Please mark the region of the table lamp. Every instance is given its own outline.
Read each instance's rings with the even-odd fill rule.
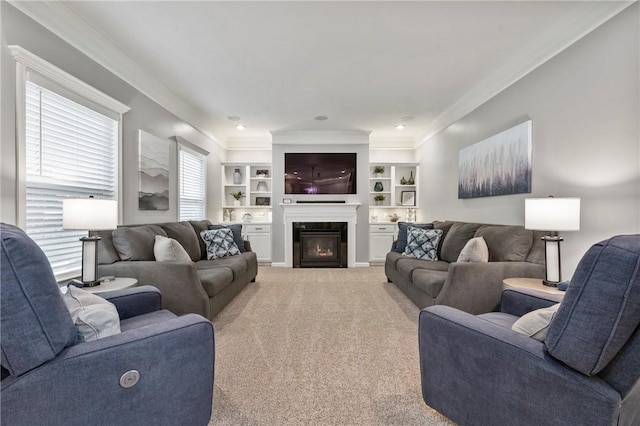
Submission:
[[[558,235],[558,231],[577,231],[580,227],[580,198],[555,198],[551,196],[547,198],[537,198],[525,199],[525,229],[550,231],[549,235],[542,237],[545,242],[545,253],[546,277],[542,284],[549,286],[556,286],[561,280],[560,242],[564,239]]]
[[[115,229],[117,226],[117,201],[113,200],[97,199],[91,197],[80,199],[63,199],[63,228],[70,230],[85,230],[89,231]],[[98,242],[101,238],[98,236],[87,236],[80,239],[83,243],[82,252],[82,275],[81,279],[84,285],[88,287],[99,285],[100,283],[97,276],[97,252]]]

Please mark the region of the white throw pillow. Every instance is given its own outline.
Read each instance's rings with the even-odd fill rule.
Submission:
[[[120,333],[120,320],[116,307],[110,302],[94,294],[88,292],[72,285],[70,285],[63,297],[65,303],[76,326],[77,334],[77,340],[81,342],[90,341]]]
[[[471,239],[467,242],[457,258],[457,262],[488,262],[489,258],[489,251],[486,242],[482,236]]]
[[[549,326],[559,307],[560,307],[560,302],[547,308],[543,308],[532,311],[524,315],[513,324],[512,330],[530,337],[542,342],[545,340]]]
[[[154,256],[157,262],[180,262],[187,263],[191,262],[191,259],[187,252],[177,240],[159,235],[155,235],[154,252]]]

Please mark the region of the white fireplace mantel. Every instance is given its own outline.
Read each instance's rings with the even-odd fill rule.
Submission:
[[[331,203],[287,204],[280,203],[283,210],[284,236],[285,261],[283,266],[288,267],[293,267],[293,222],[347,222],[347,267],[356,267],[356,240],[357,208],[362,204],[358,203]]]

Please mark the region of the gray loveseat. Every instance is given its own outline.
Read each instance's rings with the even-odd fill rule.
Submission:
[[[206,247],[199,235],[202,230],[206,230],[211,223],[207,220],[201,221],[175,222],[147,225],[120,226],[115,231],[95,231],[90,234],[100,236],[98,256],[98,276],[132,277],[138,279],[138,285],[151,285],[157,287],[162,293],[163,307],[177,315],[197,313],[211,320],[245,287],[254,280],[257,274],[257,257],[245,240],[245,251],[239,255],[212,260],[206,260]],[[155,235],[160,235],[177,240],[187,252],[193,262],[188,263],[155,261],[154,250]]]
[[[451,221],[433,222],[435,229],[442,229],[443,233],[437,249],[438,261],[422,260],[408,257],[396,252],[389,252],[386,257],[385,270],[388,281],[392,282],[412,300],[421,309],[433,305],[448,305],[469,313],[478,314],[494,311],[498,307],[501,296],[503,279],[514,277],[545,278],[545,263],[544,244],[541,238],[545,232],[527,230],[520,226],[482,224]],[[486,240],[489,251],[489,262],[456,262],[461,251],[470,238],[481,236]]]

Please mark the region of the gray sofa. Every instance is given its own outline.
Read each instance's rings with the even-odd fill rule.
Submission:
[[[100,236],[98,255],[98,276],[132,277],[138,279],[138,285],[151,285],[157,287],[162,293],[163,307],[177,315],[197,313],[211,320],[245,287],[254,280],[257,274],[257,256],[251,249],[249,243],[245,241],[245,251],[239,255],[212,260],[206,260],[206,247],[199,235],[202,230],[206,230],[211,223],[207,220],[202,221],[174,222],[158,224],[122,226],[113,231],[95,231],[90,234]],[[177,240],[187,252],[193,262],[188,263],[155,261],[153,248],[156,234]]]
[[[497,309],[501,298],[503,279],[514,277],[545,278],[545,261],[544,244],[541,238],[545,232],[525,230],[522,226],[499,225],[447,221],[433,223],[434,227],[443,231],[437,250],[438,261],[421,260],[404,256],[400,253],[390,252],[386,255],[385,270],[388,281],[393,283],[402,291],[421,309],[433,305],[448,305],[469,313],[478,314],[490,312]],[[486,240],[489,251],[489,262],[456,262],[461,251],[470,238],[481,236]]]

